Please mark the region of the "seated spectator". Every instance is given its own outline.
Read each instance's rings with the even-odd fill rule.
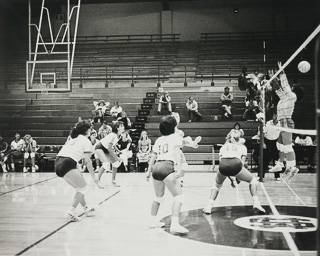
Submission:
[[[246,67],[242,67],[242,72],[238,77],[238,83],[239,89],[243,91],[247,89],[247,77],[246,79],[247,73],[247,69]]]
[[[161,114],[161,111],[163,106],[167,106],[168,110],[170,114],[172,113],[171,98],[168,92],[169,91],[164,91],[163,95],[160,97],[159,101],[158,110],[158,114]]]
[[[11,167],[11,171],[15,171],[14,159],[21,158],[22,158],[23,154],[22,152],[23,148],[24,142],[19,133],[16,133],[14,139],[11,143],[11,150],[9,154],[9,162]]]
[[[93,104],[95,106],[95,110],[92,111],[93,116],[93,120],[99,122],[99,123],[103,121],[104,117],[104,115],[109,107],[110,107],[110,103],[108,102],[103,101],[105,100],[101,100],[99,101],[94,101]]]
[[[243,115],[243,118],[246,120],[254,120],[256,119],[256,115],[259,111],[259,109],[257,99],[257,93],[254,88],[253,84],[251,82],[249,89],[248,87],[247,92],[245,100],[246,109]]]
[[[127,130],[131,128],[131,122],[129,118],[127,116],[126,112],[122,111],[120,115],[117,120],[118,121],[122,121],[124,124],[125,130]]]
[[[222,94],[221,95],[220,99],[222,103],[223,115],[222,114],[223,119],[228,120],[228,119],[232,119],[232,115],[231,111],[233,98],[233,95],[231,94],[228,86],[227,85],[224,89],[224,93]]]
[[[202,115],[199,113],[198,109],[198,105],[197,100],[196,102],[192,96],[190,96],[186,104],[186,106],[188,110],[189,120],[188,122],[193,122],[195,116],[196,121],[200,121],[202,119]]]
[[[130,149],[132,141],[131,137],[130,136],[127,132],[123,132],[125,133],[122,133],[120,138],[116,145],[116,147],[119,153],[119,157],[122,159],[125,169],[126,173],[128,170],[128,159],[132,157],[133,153]]]
[[[26,165],[27,165],[27,161],[29,158],[30,156],[31,160],[32,168],[31,168],[33,173],[35,173],[37,167],[35,164],[35,159],[36,155],[37,145],[36,141],[32,139],[31,135],[27,134],[26,134],[23,139],[24,140],[23,149],[24,153],[23,170],[24,173],[28,172]]]
[[[299,161],[303,161],[304,157],[307,157],[308,161],[307,164],[308,164],[307,168],[309,171],[313,171],[314,169],[314,151],[312,150],[308,150],[307,148],[303,148],[303,150],[299,150],[299,152],[297,155],[297,160]],[[313,142],[311,137],[306,135],[305,135],[302,134],[297,136],[294,142],[296,146],[313,146]]]
[[[0,136],[0,164],[4,173],[7,173],[6,160],[7,160],[6,153],[8,151],[8,147],[9,148],[7,143],[3,140],[3,136],[1,134]]]
[[[112,128],[108,125],[106,120],[104,120],[101,126],[98,131],[98,138],[101,139],[105,137],[107,135],[112,132]]]
[[[95,172],[98,172],[99,169],[101,164],[100,165],[100,161],[98,157],[95,152],[95,149],[96,145],[101,141],[97,138],[98,136],[98,135],[96,131],[94,130],[92,130],[90,134],[90,137],[89,137],[92,144],[92,152],[91,159],[95,161]]]
[[[151,140],[149,139],[146,131],[142,131],[140,135],[140,138],[138,142],[138,150],[137,157],[139,161],[138,166],[139,173],[140,172],[146,172],[148,168],[148,163],[151,150]]]
[[[121,106],[120,107],[117,101],[115,103],[114,101],[114,106],[112,107],[110,111],[110,115],[116,119],[117,118],[118,118],[123,110]]]
[[[234,128],[230,131],[238,130],[240,133],[241,138],[240,138],[239,142],[243,144],[245,144],[245,140],[246,141],[243,137],[244,137],[244,132],[242,128],[241,130],[241,126],[239,122],[237,122],[234,124]]]

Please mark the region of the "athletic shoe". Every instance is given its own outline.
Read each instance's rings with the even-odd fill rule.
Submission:
[[[11,168],[14,173],[15,171],[15,167],[14,163],[11,163]]]
[[[199,145],[198,144],[202,139],[202,137],[201,136],[197,136],[193,142],[190,146],[194,148],[198,148]]]
[[[176,225],[171,225],[170,228],[170,233],[176,233],[185,234],[189,233],[189,230],[188,230],[179,224],[174,224]]]
[[[202,211],[207,214],[211,214],[212,208],[214,204],[215,203],[209,202],[207,205]]]
[[[23,167],[23,172],[25,173],[29,172],[28,171],[26,167]]]
[[[112,181],[112,185],[116,187],[120,187],[120,184],[119,184],[114,181]]]
[[[86,206],[85,208],[84,206],[84,211],[86,216],[88,217],[93,215],[96,210],[94,207],[90,206]]]
[[[282,171],[283,166],[284,167],[283,163],[282,163],[278,161],[277,161],[275,166],[273,168],[269,169],[269,172],[273,173],[274,172],[278,172]]]
[[[192,120],[188,120],[188,122],[192,122]]]
[[[7,173],[6,164],[2,164],[1,166],[2,166],[3,173]]]
[[[277,179],[276,177],[276,181],[281,181],[281,178],[279,176]]]
[[[160,222],[156,221],[157,222],[151,222],[149,226],[150,229],[157,228],[161,228],[165,226],[165,223],[164,222]]]
[[[35,173],[36,171],[35,167],[32,167],[32,173]]]
[[[258,211],[259,212],[266,213],[265,209],[261,206],[259,202],[254,202],[253,207],[253,209]]]
[[[288,177],[286,178],[289,180],[290,180],[295,177],[295,176],[299,171],[300,170],[296,167],[290,167],[289,170],[290,168],[290,172],[288,173],[290,173]]]
[[[99,171],[99,167],[98,167],[93,171],[96,173],[100,172]]]
[[[75,215],[75,212],[68,210],[67,210],[64,216],[65,218],[71,221],[76,222],[80,221],[81,219],[81,218]]]

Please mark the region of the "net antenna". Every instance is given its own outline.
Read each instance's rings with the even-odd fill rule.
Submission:
[[[26,64],[26,79],[27,77],[26,88],[26,92],[41,92],[43,88],[42,77],[52,73],[54,80],[50,82],[51,84],[50,88],[47,88],[48,92],[60,91],[71,91],[71,82],[74,59],[78,26],[81,0],[70,9],[70,0],[67,0],[67,8],[65,16],[60,15],[63,19],[63,21],[59,28],[57,33],[54,35],[51,22],[49,9],[45,5],[45,0],[42,1],[39,20],[38,24],[31,23],[31,0],[28,0],[28,15],[29,37],[29,58]],[[43,25],[46,18],[49,32],[49,37],[45,38],[43,35]],[[75,21],[73,30],[74,32],[71,39],[71,19],[75,16]],[[36,36],[35,43],[32,39],[32,32],[35,28]]]

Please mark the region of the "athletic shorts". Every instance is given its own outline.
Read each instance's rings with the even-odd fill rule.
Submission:
[[[103,151],[106,155],[109,154],[109,150],[103,146],[101,142],[99,142],[95,147],[96,151],[98,149],[104,150]]]
[[[58,177],[64,177],[66,173],[73,169],[77,169],[77,163],[72,158],[66,157],[57,156],[55,160],[55,171]]]
[[[169,175],[174,172],[174,163],[171,161],[158,161],[154,164],[153,168],[152,175],[155,180],[162,181]]]
[[[236,158],[222,158],[219,163],[219,172],[225,176],[235,176],[241,171],[242,167],[242,163],[240,159]]]
[[[278,142],[283,145],[291,145],[292,143],[292,134],[291,132],[281,131],[278,140]],[[287,128],[295,129],[294,128],[295,126],[294,121],[290,118],[285,118],[280,120],[280,127]]]

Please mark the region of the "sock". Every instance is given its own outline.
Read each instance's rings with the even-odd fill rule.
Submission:
[[[254,204],[255,203],[259,203],[259,201],[258,196],[252,196]]]
[[[214,204],[214,200],[213,199],[209,199],[209,202],[212,206]]]
[[[172,216],[171,219],[171,225],[179,225],[179,217],[175,216]]]
[[[155,216],[151,215],[150,220],[151,223],[156,223],[157,221],[157,216]]]

